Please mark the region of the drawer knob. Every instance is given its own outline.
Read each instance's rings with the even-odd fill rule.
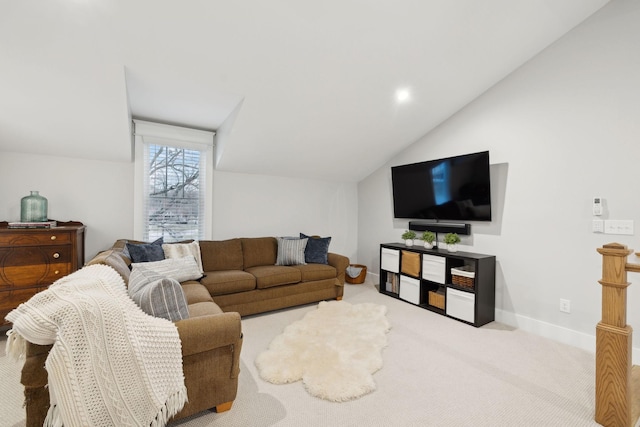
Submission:
[[[49,238],[52,240],[56,240],[57,237],[54,235],[53,235]]]
[[[58,253],[54,253],[53,255],[53,259],[54,258],[56,259],[60,257],[60,254]]]
[[[54,273],[56,275],[57,275],[61,272],[59,270],[55,270]]]

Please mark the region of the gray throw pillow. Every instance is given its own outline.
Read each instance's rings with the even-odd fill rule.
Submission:
[[[326,238],[308,236],[300,232],[300,238],[309,238],[305,250],[305,259],[306,263],[311,263],[328,264],[328,253],[331,237],[324,237]]]
[[[297,239],[277,237],[278,247],[277,258],[276,265],[302,265],[306,264],[305,259],[305,249],[308,239]]]
[[[162,276],[152,271],[140,266],[135,266],[132,271],[129,279],[128,292],[133,301],[146,313],[155,317],[163,318],[174,322],[180,320],[189,318],[188,308],[185,296],[180,283],[174,279]]]

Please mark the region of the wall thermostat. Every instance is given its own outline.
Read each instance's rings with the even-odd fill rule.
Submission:
[[[602,199],[599,197],[594,197],[593,200],[593,215],[595,216],[599,216],[603,214]]]

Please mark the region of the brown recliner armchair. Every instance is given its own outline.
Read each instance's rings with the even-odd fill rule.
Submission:
[[[199,282],[184,282],[183,288],[189,307],[190,318],[176,322],[182,346],[183,369],[188,396],[188,401],[180,412],[174,416],[172,420],[183,418],[205,410],[225,411],[230,409],[237,393],[240,355],[242,344],[242,336],[240,315],[235,312],[223,312],[213,301],[208,291]],[[45,346],[27,343],[25,363],[22,369],[21,382],[25,388],[26,427],[42,427],[49,407],[49,394],[47,386],[47,373],[44,367],[51,345]],[[87,264],[99,263],[110,265],[128,282],[129,270],[124,254],[116,249],[100,253]]]

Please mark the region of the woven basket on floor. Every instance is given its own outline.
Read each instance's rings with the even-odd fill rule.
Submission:
[[[350,264],[350,267],[357,267],[362,269],[359,275],[354,278],[345,273],[345,279],[347,283],[352,284],[360,284],[364,283],[366,276],[367,271],[367,267],[363,265],[359,264]]]

